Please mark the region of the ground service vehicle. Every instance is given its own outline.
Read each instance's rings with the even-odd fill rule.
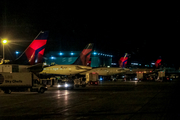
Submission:
[[[90,73],[87,73],[86,76],[86,83],[92,85],[94,84],[97,85],[99,84],[98,73],[94,72]]]
[[[80,87],[78,86],[86,87],[86,79],[82,77],[80,78],[74,79],[74,83],[75,87]]]
[[[74,89],[74,81],[71,79],[62,79],[64,80],[59,80],[57,87],[60,89],[62,88],[69,89],[67,88],[71,89]]]
[[[35,92],[44,93],[47,89],[46,85],[44,85],[40,84],[39,79],[36,75],[31,72],[15,72],[11,73],[0,73],[0,89],[4,91],[4,93],[10,94],[12,90],[13,91],[29,91],[33,92],[33,91]]]
[[[137,78],[138,82],[142,82],[141,81],[143,78],[143,72],[137,72],[136,75],[137,73]]]

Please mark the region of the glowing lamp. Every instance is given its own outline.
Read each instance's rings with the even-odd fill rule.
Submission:
[[[7,43],[7,40],[4,40],[2,41],[4,45],[5,44]]]

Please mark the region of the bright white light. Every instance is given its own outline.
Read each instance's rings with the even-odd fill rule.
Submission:
[[[65,87],[68,87],[68,84],[65,84]]]
[[[61,85],[56,86],[59,87],[61,87]]]
[[[109,68],[110,68],[110,66],[106,66]]]
[[[155,63],[150,63],[153,65],[155,65]]]
[[[4,45],[5,44],[7,43],[7,40],[4,40],[2,41]]]
[[[138,80],[136,77],[135,80]]]

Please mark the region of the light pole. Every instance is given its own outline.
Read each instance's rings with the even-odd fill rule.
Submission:
[[[3,45],[3,60],[5,60],[5,55],[4,48],[4,44],[8,43],[7,42],[7,40],[4,40],[2,41]]]

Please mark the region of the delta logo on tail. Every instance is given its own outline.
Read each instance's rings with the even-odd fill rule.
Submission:
[[[124,68],[126,66],[128,58],[128,54],[126,52],[125,56],[120,58],[119,61],[119,66],[120,68]]]
[[[77,59],[73,64],[74,65],[80,65],[87,66],[88,61],[89,62],[92,49],[93,49],[93,43],[89,43],[83,50],[80,55]]]
[[[45,49],[45,46],[47,42],[48,33],[50,32],[46,31],[41,31],[33,41],[22,54],[18,59],[16,59],[15,63],[23,65],[33,65],[38,63],[42,63],[43,61],[43,57]]]

